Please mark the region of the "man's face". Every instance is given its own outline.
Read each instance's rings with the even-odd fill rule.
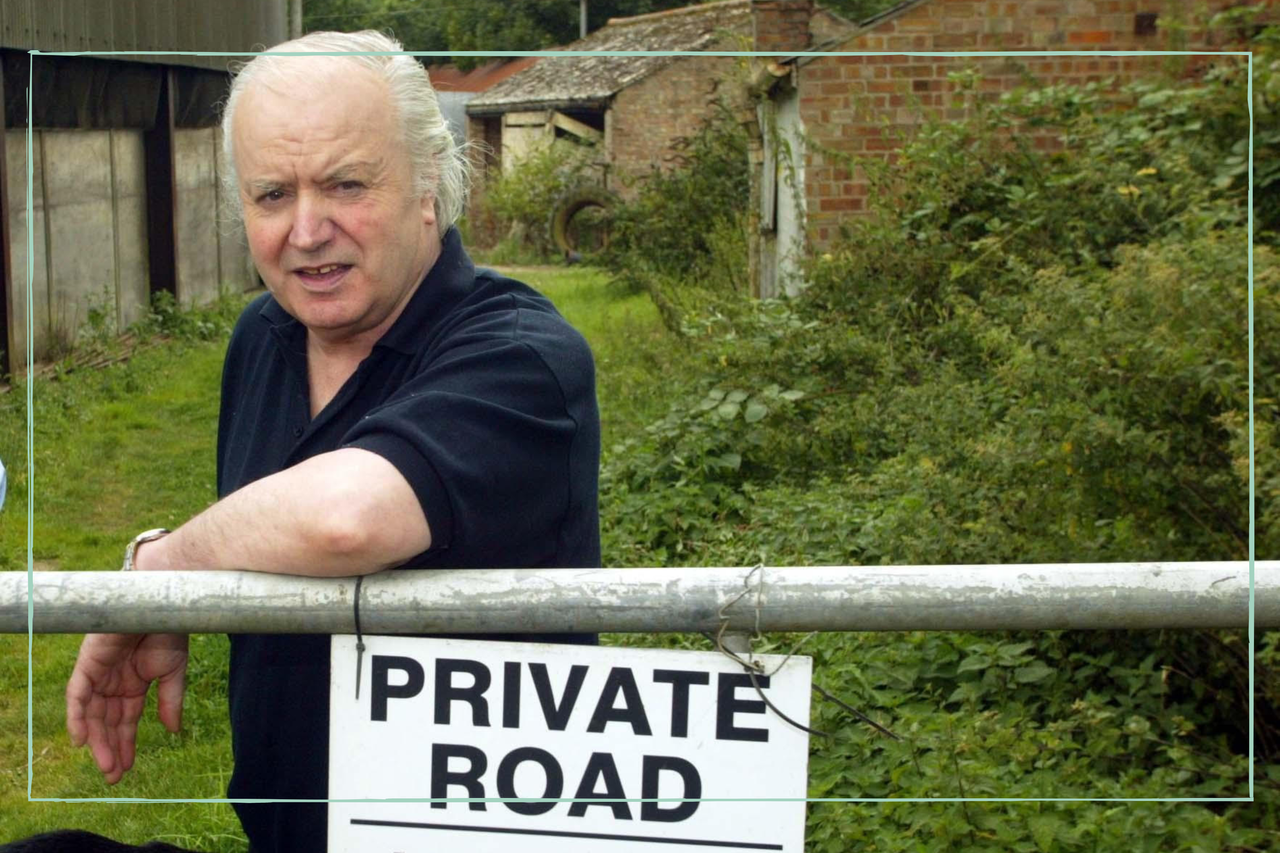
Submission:
[[[370,347],[394,321],[441,250],[431,195],[415,196],[410,162],[384,82],[371,72],[344,61],[297,58],[286,76],[252,84],[242,95],[234,119],[234,151],[249,247],[258,271],[277,301],[322,343],[332,344],[361,343]]]

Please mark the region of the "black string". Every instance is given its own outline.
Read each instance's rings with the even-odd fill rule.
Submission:
[[[726,648],[722,642],[728,625],[728,620],[722,611],[742,597],[746,593],[741,593],[721,610],[721,622],[720,629],[714,637],[709,632],[701,632],[702,636],[713,643],[721,653],[738,663],[749,676],[753,687],[766,706],[789,724],[808,733],[830,738],[832,734],[807,727],[793,720],[780,710],[766,697],[756,679],[756,674],[763,674],[763,667],[755,660],[748,661]],[[834,703],[858,719],[866,723],[884,735],[898,741],[903,739],[887,728],[818,685],[811,682],[812,689],[826,699]],[[786,657],[790,658],[798,648],[798,643]],[[801,644],[814,635],[811,633],[802,640]],[[774,671],[781,669],[782,663]]]
[[[744,670],[748,674],[752,684],[758,695],[765,705],[787,723],[810,734],[828,738],[833,736],[829,733],[811,728],[797,722],[789,717],[772,703],[763,692],[756,678],[756,671],[748,666],[744,666]]]
[[[354,596],[354,618],[357,641],[357,665],[355,695],[359,701],[360,689],[362,656],[365,648],[362,638],[360,622],[360,600],[361,590],[364,574],[357,577]]]
[[[836,696],[830,693],[814,682],[812,688],[826,699],[836,704],[860,720],[868,724],[883,734],[897,741],[902,739],[884,726],[878,723],[865,714],[854,708]]]

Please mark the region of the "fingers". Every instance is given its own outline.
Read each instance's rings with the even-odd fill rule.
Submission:
[[[66,688],[67,728],[72,744],[78,746],[88,745],[95,762],[108,784],[115,784],[134,764],[137,726],[151,681],[159,679],[159,716],[168,729],[175,732],[180,722],[186,660],[187,637],[175,635],[87,635]]]
[[[137,725],[144,703],[144,697],[119,698],[113,697],[101,701],[101,708],[92,706],[88,715],[88,742],[96,764],[108,784],[116,784],[133,765],[136,752],[136,737]]]
[[[157,714],[161,722],[171,732],[176,733],[180,730],[185,690],[185,662],[179,669],[159,679],[157,689]]]
[[[76,746],[88,745],[95,762],[109,781],[119,778],[116,753],[107,721],[109,716],[118,716],[118,710],[113,712],[109,696],[118,689],[120,679],[115,672],[121,650],[130,644],[120,642],[124,638],[91,634],[84,637],[73,671],[66,688],[67,728],[72,744]]]
[[[116,725],[119,715],[118,702],[98,696],[90,702],[85,714],[86,740],[96,765],[108,783],[113,784],[123,776],[123,769],[120,765]]]
[[[85,745],[88,735],[88,728],[86,720],[86,707],[92,692],[91,680],[77,667],[69,679],[66,690],[66,723],[72,746],[79,747]]]

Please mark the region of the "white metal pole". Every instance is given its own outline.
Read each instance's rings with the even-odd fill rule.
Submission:
[[[666,632],[719,630],[722,608],[732,631],[839,631],[1242,628],[1248,623],[1249,567],[1247,562],[1065,564],[865,567],[676,568],[565,570],[394,570],[365,578],[361,599],[362,629],[369,633]],[[352,633],[354,579],[320,579],[247,572],[101,572],[36,572],[31,575],[32,628],[37,633],[125,632]],[[11,571],[0,576],[0,634],[28,631],[28,574]],[[1254,575],[1255,624],[1260,628],[1280,628],[1280,562],[1257,562]]]

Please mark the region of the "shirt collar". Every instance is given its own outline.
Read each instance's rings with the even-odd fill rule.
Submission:
[[[475,276],[475,266],[462,246],[458,229],[452,226],[442,238],[440,254],[391,328],[375,343],[374,347],[386,347],[405,354],[415,354],[420,348],[420,342],[436,322],[448,313],[447,309],[471,291]],[[272,328],[274,333],[293,348],[305,352],[306,328],[271,296],[258,313]]]

